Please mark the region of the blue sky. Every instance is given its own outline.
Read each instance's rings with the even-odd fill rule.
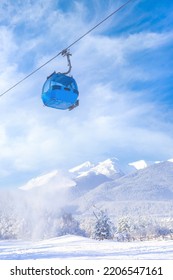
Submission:
[[[47,65],[38,72],[0,99],[0,110],[1,114],[0,133],[0,187],[15,186],[22,184],[34,176],[56,169],[70,168],[87,160],[95,162],[111,157],[116,157],[123,163],[144,159],[149,160],[166,160],[173,157],[173,97],[172,93],[173,83],[172,75],[173,71],[173,1],[135,0],[71,48],[72,56],[72,73],[78,84],[80,93],[80,107],[70,112],[51,109],[44,107],[40,98],[42,86],[47,76],[54,71],[63,71],[67,69],[66,60],[60,56]],[[14,1],[2,0],[0,4],[0,93],[4,91],[66,47],[126,1],[101,0],[81,1],[63,0]]]

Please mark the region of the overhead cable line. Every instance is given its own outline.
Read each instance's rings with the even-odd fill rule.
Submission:
[[[20,80],[15,84],[2,93],[0,94],[0,98],[1,97],[7,93],[27,79],[38,71],[49,63],[61,54],[63,54],[65,50],[69,49],[70,48],[75,44],[85,37],[86,36],[103,23],[115,14],[122,9],[131,2],[134,0],[129,0],[123,4],[118,8],[115,10],[105,18],[89,30],[77,39],[67,47],[58,53],[50,59],[33,71],[27,75],[22,79]]]

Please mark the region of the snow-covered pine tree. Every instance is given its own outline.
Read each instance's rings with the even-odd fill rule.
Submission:
[[[117,241],[131,241],[133,239],[131,235],[132,223],[131,219],[128,217],[121,217],[118,222],[116,236]]]
[[[102,210],[98,213],[97,218],[97,220],[95,226],[94,234],[94,238],[98,240],[111,239],[113,239],[114,233],[114,226],[109,217],[106,210]]]

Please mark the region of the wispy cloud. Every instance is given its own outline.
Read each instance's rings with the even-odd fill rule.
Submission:
[[[108,154],[131,161],[143,158],[160,160],[172,157],[172,131],[171,108],[167,106],[170,96],[163,90],[165,83],[171,85],[172,64],[169,58],[169,53],[171,49],[173,33],[166,26],[158,29],[147,26],[146,31],[143,22],[133,28],[133,18],[138,9],[137,3],[116,17],[107,22],[105,26],[98,29],[76,44],[72,50],[72,73],[79,84],[80,96],[80,107],[70,113],[43,107],[40,97],[43,83],[47,76],[55,70],[60,71],[66,68],[66,60],[60,56],[0,100],[1,119],[0,132],[0,164],[3,175],[19,173],[38,172],[67,166],[71,166],[84,160],[101,158]],[[70,2],[69,9],[61,6],[61,2],[53,1],[25,1],[25,3],[2,1],[0,8],[1,19],[0,32],[1,37],[0,56],[0,88],[2,92],[34,69],[39,66],[85,32],[103,16],[107,14],[104,1],[78,1]],[[128,15],[131,25],[124,24],[125,28],[121,33],[119,24],[121,21],[121,29]],[[115,8],[114,1],[109,1],[108,11]],[[163,95],[168,97],[162,103]],[[153,1],[151,9],[156,9]]]

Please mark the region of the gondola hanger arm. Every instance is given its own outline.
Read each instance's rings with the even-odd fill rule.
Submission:
[[[61,54],[63,55],[61,56],[66,56],[67,58],[68,66],[69,68],[66,72],[62,73],[62,74],[66,75],[70,73],[72,68],[71,61],[70,62],[70,57],[72,54],[71,55],[70,50],[66,49],[64,49]]]

